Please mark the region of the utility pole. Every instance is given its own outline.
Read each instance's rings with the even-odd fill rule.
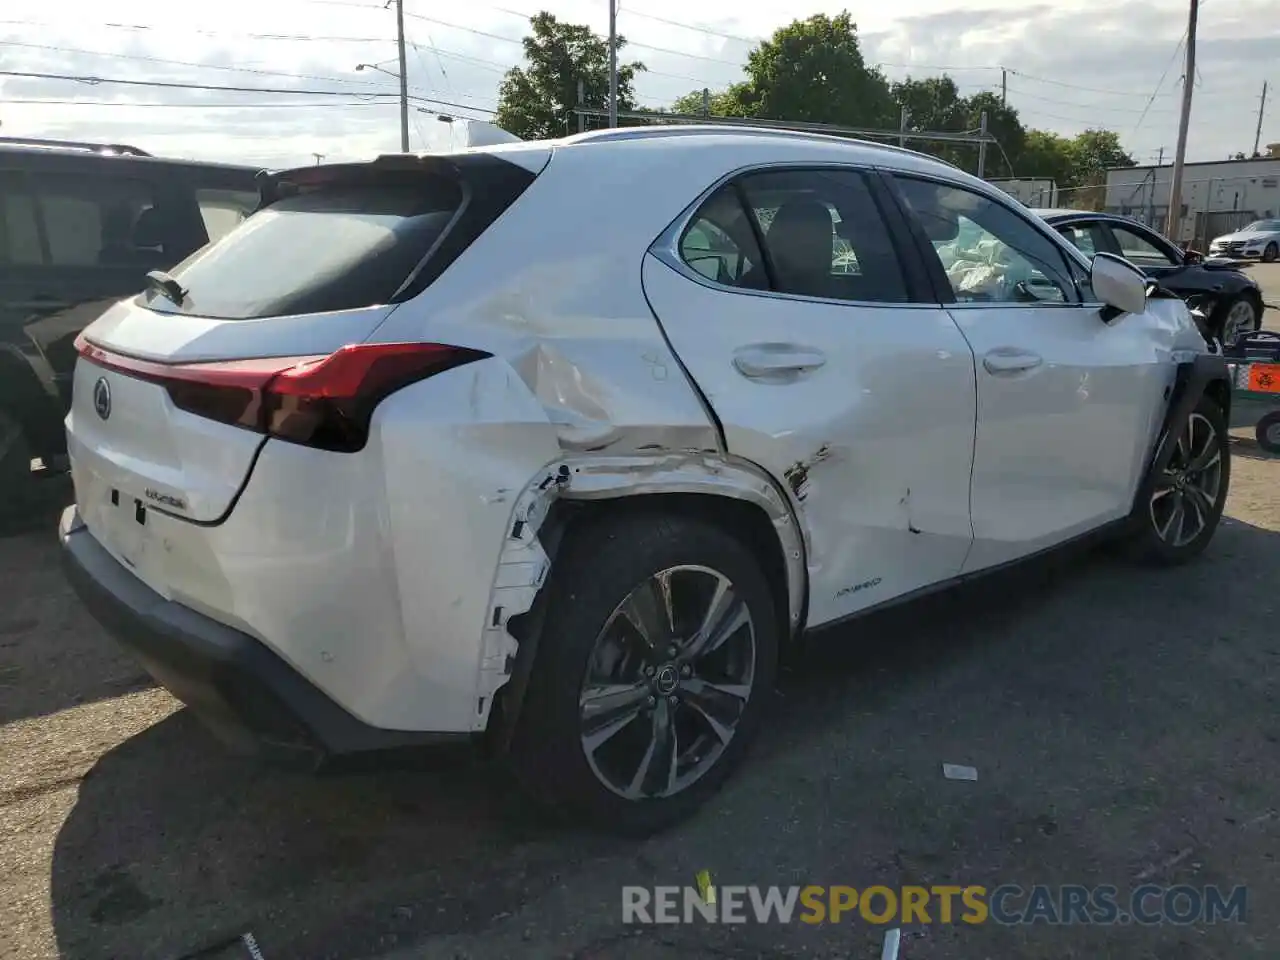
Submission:
[[[617,33],[616,26],[617,0],[608,0],[609,4],[609,128],[617,128],[618,96],[617,51]]]
[[[982,111],[980,117],[980,137],[977,169],[976,173],[979,178],[983,178],[984,174],[987,144],[988,116],[986,111]]]
[[[1267,93],[1267,82],[1264,81],[1262,89],[1261,99],[1255,136],[1255,140],[1251,156],[1257,157],[1259,147],[1264,115]]]
[[[315,159],[315,165],[319,165],[325,154],[319,153],[311,153]]]
[[[1001,98],[1002,106],[1007,105],[1007,72],[1006,68],[1001,67],[1002,78],[1001,91]]]
[[[394,0],[396,8],[398,56],[399,66],[401,152],[409,153],[409,124],[406,49],[404,19],[403,0]]]
[[[900,112],[900,118],[899,137],[898,144],[900,148],[905,146],[906,137],[905,134],[908,126],[910,115],[907,108],[903,106]]]
[[[1174,242],[1178,244],[1181,222],[1182,190],[1183,172],[1195,77],[1196,34],[1198,15],[1199,0],[1190,0],[1189,17],[1186,42],[1186,56],[1184,70],[1183,91],[1179,129],[1171,180],[1169,209],[1166,222],[1165,235]]]
[[[702,93],[702,114],[705,118],[710,116],[710,93],[709,88],[704,87]]]
[[[585,107],[585,96],[584,81],[580,78],[577,82],[577,87],[576,91],[577,97],[577,105],[580,111]],[[578,132],[581,133],[585,131],[585,123],[586,117],[584,113],[579,112],[577,117],[578,125]]]
[[[1164,149],[1162,145],[1159,149],[1157,165],[1152,171],[1151,176],[1151,183],[1149,192],[1147,224],[1154,229],[1156,228],[1154,211],[1157,182],[1159,169],[1162,168]]]

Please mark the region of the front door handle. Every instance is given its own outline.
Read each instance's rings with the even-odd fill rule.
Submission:
[[[1040,355],[1016,348],[996,348],[985,355],[983,359],[984,368],[993,375],[1002,375],[1022,372],[1036,368],[1043,363],[1043,359]]]
[[[826,361],[825,355],[819,349],[786,343],[762,343],[742,348],[735,352],[733,359],[734,366],[741,374],[751,379],[774,380],[790,380],[823,366]]]

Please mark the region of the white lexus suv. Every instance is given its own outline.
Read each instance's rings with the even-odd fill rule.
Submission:
[[[1000,191],[941,162],[907,150],[813,135],[720,126],[602,131],[559,140],[298,169],[264,177],[262,207],[238,228],[108,311],[82,334],[67,429],[77,500],[60,523],[68,576],[91,609],[159,680],[228,740],[311,758],[459,737],[483,739],[511,763],[535,799],[614,829],[645,832],[684,816],[722,783],[758,728],[779,657],[800,634],[1101,532],[1117,532],[1142,554],[1170,563],[1198,554],[1216,529],[1230,481],[1224,419],[1231,398],[1223,360],[1207,349],[1185,307],[1117,257],[1088,259]]]

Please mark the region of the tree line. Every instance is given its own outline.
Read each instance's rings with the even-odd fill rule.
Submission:
[[[810,122],[897,132],[904,107],[908,114],[906,131],[975,132],[985,110],[988,130],[1000,146],[988,148],[983,175],[989,178],[1015,177],[1055,180],[1060,188],[1083,188],[1070,195],[1072,206],[1093,206],[1101,200],[1102,186],[1107,168],[1136,165],[1114,131],[1093,127],[1071,138],[1024,126],[1017,111],[991,90],[962,96],[954,80],[948,75],[890,82],[879,68],[866,62],[849,12],[832,17],[821,13],[783,26],[749,52],[743,79],[708,95],[710,116]],[[575,107],[582,83],[582,106],[606,109],[609,85],[607,41],[582,25],[566,23],[543,11],[530,19],[530,33],[523,39],[524,64],[508,70],[500,86],[496,124],[523,139],[556,138],[578,130]],[[963,143],[908,141],[912,146],[976,173],[977,146]],[[619,111],[635,111],[634,81],[646,65],[634,60],[618,65]],[[677,99],[665,113],[703,114],[705,93],[697,89]]]

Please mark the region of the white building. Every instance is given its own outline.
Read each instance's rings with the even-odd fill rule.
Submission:
[[[1229,232],[1252,220],[1280,216],[1280,156],[1251,159],[1189,163],[1184,166],[1180,224],[1172,239],[1202,247],[1215,236]],[[1105,205],[1107,210],[1141,219],[1163,232],[1166,222],[1173,165],[1121,168],[1108,170]]]

